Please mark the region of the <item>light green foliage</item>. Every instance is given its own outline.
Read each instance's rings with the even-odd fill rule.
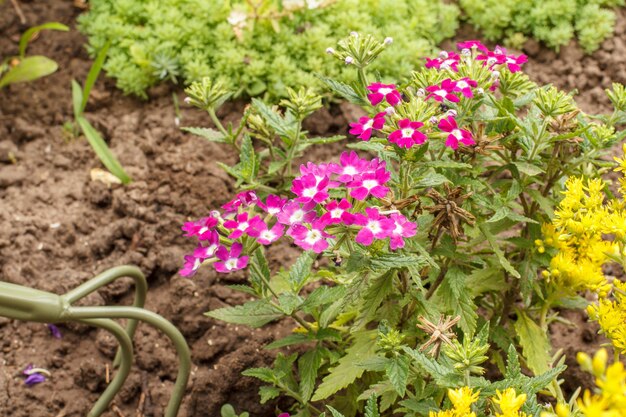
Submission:
[[[126,92],[145,97],[145,90],[163,79],[182,80],[187,84],[205,77],[225,80],[227,85],[239,87],[237,93],[252,96],[264,94],[274,97],[286,95],[286,87],[298,85],[319,86],[315,73],[325,74],[344,81],[354,79],[355,75],[350,68],[325,56],[325,49],[335,46],[337,38],[345,36],[351,31],[365,31],[381,38],[391,36],[397,39],[386,54],[384,62],[377,62],[372,68],[386,78],[395,78],[410,71],[420,58],[430,53],[435,45],[453,34],[457,27],[458,8],[439,0],[349,0],[322,2],[320,6],[310,9],[303,7],[291,12],[285,9],[287,2],[268,0],[259,2],[266,15],[272,13],[282,16],[277,18],[264,17],[256,20],[249,16],[244,28],[233,27],[227,20],[233,10],[251,14],[242,1],[226,2],[219,0],[95,0],[90,2],[90,11],[79,18],[81,30],[89,36],[90,52],[99,51],[107,41],[113,42],[105,68],[109,76],[117,79],[118,86]]]
[[[582,0],[460,0],[460,4],[469,21],[481,31],[488,40],[504,40],[508,45],[519,48],[528,36],[544,42],[550,47],[558,50],[560,46],[566,45],[573,37],[577,38],[585,51],[589,53],[597,49],[602,41],[609,37],[613,32],[616,18],[613,8],[624,4],[623,0],[592,1]]]
[[[69,27],[57,22],[49,22],[38,26],[33,27],[24,32],[21,37],[19,43],[19,55],[5,58],[0,64],[0,89],[8,85],[13,84],[32,81],[44,77],[53,73],[58,69],[58,64],[54,61],[42,55],[30,56],[26,57],[26,50],[29,43],[35,35],[44,30],[68,31]]]

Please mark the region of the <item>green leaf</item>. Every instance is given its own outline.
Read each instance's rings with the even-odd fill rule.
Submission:
[[[201,127],[182,127],[181,130],[188,132],[201,137],[211,142],[223,143],[227,143],[225,136],[220,132],[214,129]]]
[[[416,186],[423,188],[432,187],[446,183],[451,182],[443,175],[438,173],[432,172],[418,179]]]
[[[251,262],[249,275],[249,279],[255,289],[259,291],[259,295],[266,294],[262,289],[268,290],[265,283],[269,282],[271,276],[269,266],[266,258],[261,248],[258,248],[254,253]]]
[[[265,346],[265,349],[270,350],[292,345],[297,344],[308,342],[311,340],[308,335],[303,334],[299,333],[294,333],[289,335],[284,338],[277,340]]]
[[[288,279],[291,286],[294,292],[297,294],[306,283],[311,274],[311,270],[313,263],[316,258],[316,254],[310,250],[301,254],[290,269]]]
[[[376,399],[376,398],[375,394],[371,395],[367,401],[364,412],[364,417],[380,417],[380,415]]]
[[[298,370],[300,377],[300,394],[304,402],[308,402],[312,395],[315,387],[315,384],[323,355],[321,349],[314,349],[303,354],[298,361]]]
[[[253,98],[252,101],[253,106],[265,120],[270,126],[278,134],[284,138],[290,138],[295,135],[295,131],[291,125],[279,114],[275,111],[269,106],[259,99]]]
[[[285,315],[290,315],[300,306],[302,302],[302,298],[295,294],[288,293],[284,293],[279,295],[278,299],[278,303],[281,309]]]
[[[538,190],[532,189],[527,189],[526,192],[531,196],[533,200],[537,202],[543,213],[551,219],[554,217],[554,202],[550,199],[542,195]]]
[[[440,168],[457,169],[470,169],[474,168],[473,165],[454,161],[442,160],[437,160],[433,161],[429,161],[423,162],[420,165],[424,167]]]
[[[332,415],[332,417],[345,417],[344,415],[332,407],[332,406],[329,405],[325,406],[329,409]],[[325,414],[324,412],[323,414]]]
[[[395,275],[395,271],[389,271],[379,276],[374,278],[368,288],[361,296],[362,302],[359,316],[356,321],[355,319],[354,328],[361,328],[365,326],[376,316],[376,312],[383,301],[394,289],[393,280]]]
[[[517,161],[513,163],[518,169],[520,172],[524,173],[529,176],[535,176],[537,175],[546,172],[543,169],[533,164],[526,162]]]
[[[300,307],[303,312],[311,313],[314,308],[332,303],[343,298],[346,293],[346,286],[336,286],[334,287],[322,286],[315,289],[306,299]]]
[[[500,248],[496,240],[496,239],[485,224],[479,224],[479,228],[484,236],[488,241],[498,260],[504,269],[510,274],[516,278],[520,279],[521,275],[515,269],[506,258],[503,252]]]
[[[81,115],[82,91],[81,87],[76,80],[73,79],[71,82],[72,90],[72,95],[73,113],[75,118]]]
[[[356,367],[352,364],[375,356],[377,330],[369,330],[371,331],[358,332],[354,333],[351,346],[346,349],[346,354],[338,360],[337,364],[323,380],[311,400],[312,401],[317,401],[325,399],[351,384],[358,378],[362,376],[364,369]]]
[[[27,46],[31,39],[39,32],[43,30],[48,30],[69,31],[69,28],[65,25],[58,22],[48,22],[31,28],[30,28],[24,32],[20,39],[19,44],[19,54],[20,58],[24,58]]]
[[[354,104],[365,106],[369,105],[369,103],[356,93],[354,89],[348,85],[344,83],[337,81],[331,79],[320,75],[316,76],[325,84],[335,93],[341,96],[349,101]]]
[[[255,300],[241,305],[222,308],[211,311],[204,314],[210,317],[225,321],[230,323],[247,325],[253,327],[260,327],[272,321],[283,317],[284,313],[269,303],[269,300],[263,299],[261,300]]]
[[[244,370],[241,374],[245,376],[253,377],[259,379],[264,382],[269,383],[273,383],[281,378],[274,375],[274,371],[270,368],[251,368]]]
[[[121,180],[123,184],[127,184],[131,182],[131,178],[130,178],[98,132],[83,116],[77,116],[76,120],[85,136],[104,166],[114,175]]]
[[[82,100],[80,109],[81,113],[85,110],[87,103],[91,90],[97,79],[101,70],[109,48],[111,42],[107,42],[104,46],[98,53],[90,69],[84,84],[83,89]]]
[[[58,64],[54,61],[44,56],[32,56],[21,59],[18,65],[9,69],[0,79],[0,88],[13,83],[27,82],[46,76],[55,72],[58,68]]]
[[[430,375],[434,380],[436,384],[443,387],[456,386],[462,382],[462,378],[452,369],[439,364],[437,361],[414,349],[404,347],[403,349],[413,360],[418,367]]]
[[[266,402],[276,398],[280,395],[281,392],[279,388],[273,386],[269,386],[265,385],[267,386],[262,386],[259,388],[260,404],[265,404]]]
[[[475,269],[470,275],[466,277],[466,287],[474,297],[486,292],[507,290],[508,286],[504,278],[504,274],[501,268],[495,267],[488,267],[490,268]]]
[[[428,261],[425,257],[412,254],[385,253],[371,257],[371,260],[370,266],[373,271],[384,271],[406,267],[416,267],[420,268],[428,265]]]
[[[536,323],[521,310],[517,310],[517,320],[514,325],[528,367],[537,375],[545,372],[549,369],[548,365],[551,360],[550,352],[551,346],[548,338],[546,332],[541,329]]]
[[[396,356],[388,362],[385,370],[386,374],[394,388],[401,397],[405,395],[408,376],[409,367],[408,358],[405,356]]]
[[[259,162],[258,160],[252,144],[252,141],[249,135],[244,135],[241,146],[240,153],[240,171],[243,178],[249,182],[255,182],[258,172]]]

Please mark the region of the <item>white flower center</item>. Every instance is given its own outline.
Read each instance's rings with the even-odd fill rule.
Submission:
[[[237,230],[244,231],[249,227],[249,224],[246,220],[245,222],[239,223],[237,227]]]
[[[302,195],[305,197],[311,198],[315,196],[317,192],[317,189],[314,187],[310,187],[312,188],[307,188],[303,190]]]
[[[452,132],[453,135],[458,139],[462,139],[463,137],[462,131],[459,129],[454,129]]]
[[[386,87],[385,88],[381,88],[377,91],[381,94],[386,95],[392,92],[393,90],[393,89]]]
[[[403,233],[403,229],[401,225],[398,223],[396,223],[395,226],[393,233],[393,234],[400,235]]]
[[[354,166],[350,165],[347,166],[343,168],[343,174],[352,176],[357,174],[357,170]]]
[[[403,128],[401,132],[403,137],[408,138],[412,137],[413,133],[414,133],[414,129],[410,128],[405,128],[404,130]]]
[[[364,180],[363,183],[363,187],[364,187],[368,190],[370,190],[379,185],[377,180],[374,180],[370,179],[368,180]]]
[[[198,233],[201,234],[203,234],[209,230],[208,227],[204,226],[206,227],[202,227],[199,231]]]
[[[202,262],[199,258],[195,258],[195,260],[192,268],[193,270],[197,270],[200,266]]]
[[[279,213],[280,213],[281,209],[278,207],[267,207],[267,210],[269,214],[275,215]]]
[[[337,219],[341,218],[342,213],[343,215],[344,210],[339,208],[337,208],[330,211],[331,217]]]
[[[304,212],[302,209],[297,209],[299,210],[294,211],[290,217],[289,216],[289,220],[291,224],[296,223],[302,222],[305,213]]]
[[[454,59],[448,59],[443,62],[443,65],[450,66],[456,62]]]
[[[462,89],[469,87],[469,84],[465,81],[461,80],[457,82],[457,86]]]
[[[229,270],[232,270],[236,268],[237,266],[238,259],[236,258],[230,258],[224,262],[225,267]]]
[[[364,123],[363,126],[363,130],[367,130],[372,128],[373,124],[373,120],[371,119]]]
[[[382,230],[381,225],[380,227],[380,222],[375,220],[369,220],[369,221],[366,227],[375,235],[381,232]]]
[[[316,230],[309,230],[305,239],[305,241],[309,244],[314,244],[320,240],[322,236],[320,232]]]
[[[262,240],[272,241],[275,239],[276,235],[275,233],[270,230],[266,230],[262,232],[261,232],[260,236]]]
[[[445,98],[447,95],[448,94],[446,90],[441,89],[434,91],[434,94],[443,98]]]

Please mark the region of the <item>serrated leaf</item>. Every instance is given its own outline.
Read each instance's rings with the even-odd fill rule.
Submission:
[[[446,367],[438,363],[437,361],[414,349],[404,347],[403,349],[413,360],[418,367],[430,375],[439,386],[444,387],[457,386],[462,380],[461,376],[459,375],[451,368]]]
[[[253,106],[277,134],[284,138],[289,138],[291,141],[291,137],[294,136],[295,132],[292,125],[284,118],[261,100],[254,98],[252,100]]]
[[[314,308],[332,303],[343,298],[346,292],[346,288],[343,286],[327,287],[329,286],[321,286],[323,287],[316,288],[306,299],[301,306],[301,310],[310,314]]]
[[[537,375],[546,372],[551,359],[550,352],[551,346],[546,333],[523,311],[517,309],[517,320],[514,325],[527,365]]]
[[[354,91],[354,89],[348,85],[338,81],[333,80],[329,78],[320,75],[316,75],[320,80],[330,88],[330,90],[351,102],[360,106],[367,106],[370,104]]]
[[[251,368],[244,370],[241,374],[245,376],[253,377],[267,383],[273,383],[281,377],[276,377],[273,370],[270,368],[266,368]]]
[[[364,417],[380,417],[380,414],[378,408],[376,397],[375,395],[371,395],[368,399],[364,410]]]
[[[313,263],[316,258],[316,254],[310,250],[301,254],[292,266],[289,271],[288,279],[294,293],[298,293],[306,283],[311,274],[311,270]]]
[[[533,164],[527,162],[515,161],[517,162],[513,162],[513,163],[517,168],[520,172],[524,173],[529,176],[535,176],[537,175],[546,172],[543,169]]]
[[[308,402],[312,395],[315,387],[315,384],[322,359],[322,353],[320,349],[314,349],[303,354],[298,361],[298,370],[300,378],[300,394],[304,402]]]
[[[353,340],[351,346],[346,350],[346,354],[337,362],[337,366],[331,369],[329,374],[325,377],[310,401],[317,401],[325,399],[351,384],[358,378],[362,376],[364,369],[353,366],[353,362],[362,361],[375,356],[377,330],[369,331],[359,332],[353,333]]]
[[[204,314],[210,317],[225,321],[230,323],[247,325],[253,327],[260,327],[272,321],[283,317],[284,313],[269,303],[269,300],[264,299],[260,300],[255,300],[241,305],[217,309]]]
[[[233,177],[239,180],[243,180],[244,179],[241,174],[239,167],[239,165],[232,167],[228,165],[221,162],[217,161],[216,164],[227,173]]]
[[[281,309],[285,315],[290,315],[300,306],[302,302],[302,298],[297,295],[289,293],[284,293],[279,295],[278,299],[278,303]]]
[[[416,186],[424,188],[437,186],[444,183],[448,183],[451,181],[443,175],[435,172],[431,172],[422,177],[418,179]]]
[[[224,143],[228,143],[225,137],[222,133],[217,130],[211,128],[199,127],[182,127],[181,130],[188,132],[206,139],[211,142]]]
[[[280,395],[281,392],[279,388],[272,386],[261,386],[259,389],[260,400],[260,404],[265,404],[266,402],[276,398]]]
[[[427,265],[428,261],[423,257],[412,254],[392,253],[384,253],[370,258],[370,267],[375,271],[383,271],[398,268],[415,266],[422,267]]]
[[[270,350],[292,345],[297,344],[309,342],[311,340],[309,336],[305,334],[299,333],[295,333],[287,336],[281,339],[275,341],[265,346],[265,349]]]
[[[386,375],[398,394],[402,397],[405,395],[408,376],[409,367],[408,358],[405,356],[397,356],[388,361],[385,371],[386,371]]]
[[[355,320],[354,327],[356,329],[362,328],[366,325],[375,317],[377,309],[383,301],[394,289],[393,280],[395,273],[392,271],[381,275],[372,279],[370,285],[362,294],[362,300],[359,317]]]
[[[268,263],[262,249],[258,248],[252,257],[249,270],[249,279],[254,288],[259,293],[256,295],[261,295],[265,293],[262,289],[268,290],[265,283],[269,282],[271,276]]]
[[[485,224],[479,224],[479,228],[489,243],[496,256],[498,260],[502,266],[508,273],[520,280],[521,276],[515,269],[506,258],[503,252],[500,248],[496,240],[496,239]]]
[[[250,182],[255,182],[258,172],[259,164],[258,159],[254,150],[251,139],[249,135],[244,135],[241,145],[240,154],[240,172],[243,178]]]
[[[543,213],[551,219],[554,217],[554,202],[550,199],[542,195],[538,190],[532,189],[527,189],[526,192],[531,196],[534,201],[538,203]]]
[[[325,406],[329,409],[333,417],[345,417],[344,415],[332,407],[332,406],[329,405]]]
[[[470,275],[466,277],[466,287],[471,292],[472,296],[476,296],[486,292],[504,290],[508,288],[508,284],[504,281],[504,274],[501,268],[490,267],[489,268],[475,269]]]

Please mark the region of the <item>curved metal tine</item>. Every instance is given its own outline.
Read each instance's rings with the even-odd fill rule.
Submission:
[[[135,293],[133,307],[144,308],[148,287],[145,276],[137,267],[129,265],[110,268],[62,296],[61,297],[70,305],[75,302],[84,297],[120,278],[128,277],[134,279]],[[126,325],[126,331],[132,341],[138,322],[131,318]],[[121,358],[121,350],[118,351],[113,362],[114,367],[119,366]]]
[[[120,390],[129,375],[133,360],[133,349],[132,342],[129,336],[122,326],[110,319],[95,319],[82,319],[77,321],[85,324],[105,329],[114,335],[119,343],[119,351],[121,359],[121,363],[118,371],[113,379],[89,412],[88,417],[98,417],[106,411],[109,405],[115,396]]]
[[[123,318],[140,320],[152,325],[167,335],[174,344],[178,354],[180,363],[178,373],[172,394],[165,413],[165,417],[175,417],[178,413],[184,392],[185,391],[191,368],[191,357],[189,348],[183,336],[178,329],[165,319],[154,313],[140,308],[123,306],[112,306],[108,307],[69,307],[64,313],[63,320],[80,320],[96,318]]]

